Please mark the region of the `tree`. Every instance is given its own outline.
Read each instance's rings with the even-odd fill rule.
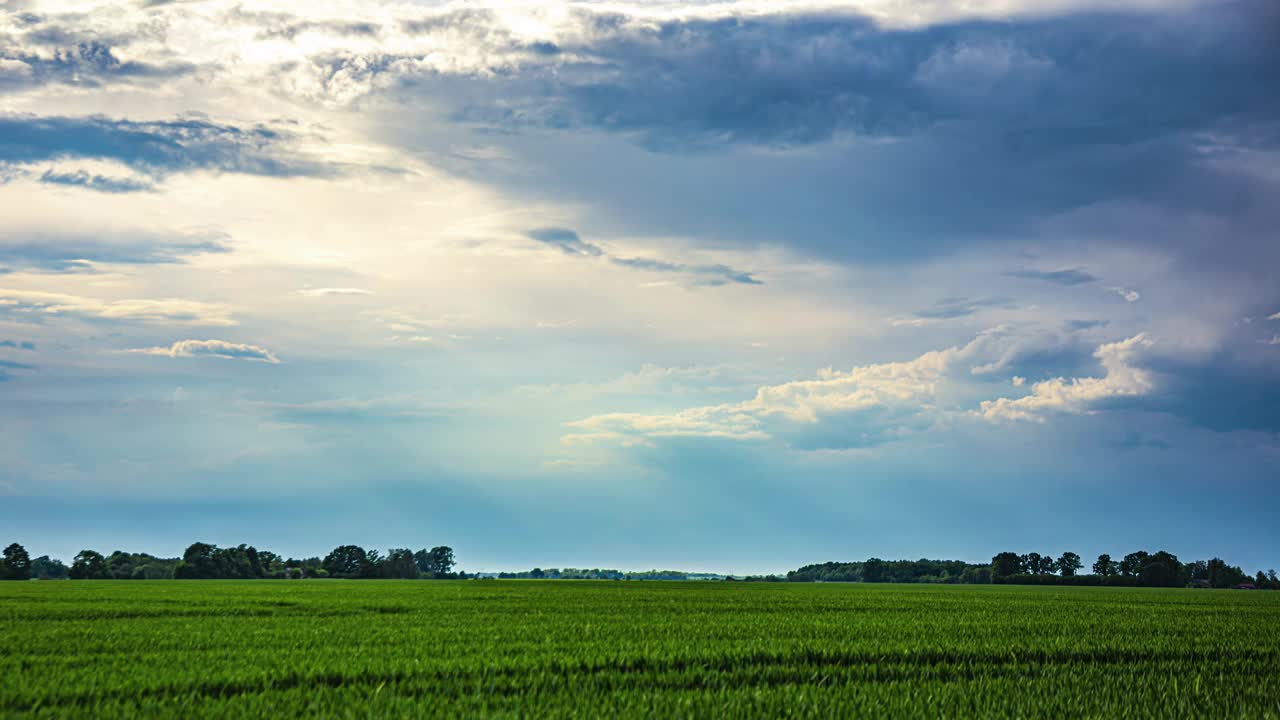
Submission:
[[[0,580],[28,580],[31,576],[31,562],[30,557],[24,547],[17,543],[12,543],[3,550],[3,560],[0,560]]]
[[[366,561],[362,577],[369,578],[376,578],[381,576],[383,563],[385,559],[378,550],[374,549],[367,550]]]
[[[1184,566],[1179,560],[1177,556],[1162,550],[1161,550],[1149,556],[1143,566],[1155,563],[1163,566],[1168,570],[1168,574],[1176,577],[1180,579],[1183,575]],[[1186,583],[1178,582],[1174,582],[1172,586],[1178,586]]]
[[[867,560],[863,565],[862,572],[862,582],[877,583],[884,581],[884,571],[885,565],[884,561],[878,558],[872,557]]]
[[[85,579],[90,580],[107,579],[107,569],[105,559],[99,552],[86,549],[76,555],[71,566],[69,573],[71,579]]]
[[[1245,581],[1247,577],[1239,567],[1229,565],[1220,558],[1212,558],[1207,564],[1210,585],[1215,588],[1228,588]]]
[[[1076,575],[1078,570],[1083,567],[1080,556],[1073,552],[1068,552],[1063,553],[1058,560],[1057,564],[1060,574],[1064,577],[1072,577]]]
[[[1044,562],[1046,558],[1035,552],[1031,552],[1026,555],[1026,568],[1029,573],[1038,575],[1044,573]]]
[[[1058,572],[1058,563],[1051,555],[1046,554],[1042,556],[1041,565],[1041,574],[1052,574]]]
[[[382,562],[381,577],[411,579],[419,577],[419,569],[415,560],[414,553],[408,549],[401,548],[389,550],[386,559]]]
[[[992,558],[991,569],[991,577],[994,582],[999,582],[1006,577],[1023,573],[1025,569],[1023,560],[1018,554],[1011,552],[1001,552]]]
[[[422,549],[412,555],[421,574],[430,577],[437,578],[447,576],[455,565],[454,553],[451,547],[445,546],[436,546],[429,550]]]
[[[1138,576],[1138,585],[1145,587],[1176,587],[1180,585],[1180,574],[1171,569],[1168,564],[1161,562],[1149,562],[1140,569]]]
[[[1120,563],[1120,573],[1125,576],[1133,576],[1137,575],[1149,556],[1147,552],[1143,551],[1139,551],[1128,554],[1124,557]]]
[[[69,575],[69,569],[59,560],[53,559],[46,555],[35,558],[32,562],[32,577],[44,580],[50,580],[67,579]]]
[[[174,577],[178,579],[213,579],[227,576],[222,565],[223,558],[215,545],[199,542],[190,545],[185,551],[181,562],[175,569]]]
[[[333,577],[355,578],[364,576],[369,566],[368,555],[364,549],[355,545],[344,545],[336,548],[324,558],[322,566]]]
[[[1094,574],[1106,577],[1112,576],[1116,574],[1118,569],[1116,564],[1109,554],[1104,553],[1099,555],[1096,562],[1093,564],[1092,569]]]

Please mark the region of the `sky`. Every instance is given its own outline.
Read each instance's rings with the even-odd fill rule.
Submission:
[[[177,555],[194,540],[310,557],[347,542],[374,548],[452,546],[468,572],[553,566],[775,572],[816,561],[930,557],[985,561],[999,551],[1119,555],[1163,548],[1187,560],[1220,556],[1251,571],[1280,566],[1280,35],[1280,7],[1270,0],[989,0],[500,2],[230,2],[226,0],[0,0],[0,540],[67,560],[82,548]]]

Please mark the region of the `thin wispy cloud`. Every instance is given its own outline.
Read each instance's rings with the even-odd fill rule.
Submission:
[[[148,230],[110,230],[51,233],[40,231],[0,231],[0,269],[48,273],[98,273],[104,266],[172,264],[184,263],[203,255],[230,253],[230,237],[223,232],[209,231],[164,233]]]
[[[229,342],[220,340],[180,340],[168,346],[132,349],[127,352],[176,358],[211,358],[254,361],[278,365],[279,360],[271,351],[255,345]]]
[[[1004,275],[1023,279],[1036,280],[1068,286],[1081,285],[1095,282],[1099,279],[1082,268],[1066,268],[1057,270],[1047,271],[1025,269],[1021,270],[1007,271]]]
[[[576,231],[566,228],[543,228],[528,232],[530,238],[559,249],[568,255],[583,257],[607,257],[611,264],[640,271],[662,273],[679,273],[694,276],[694,285],[719,286],[732,283],[736,284],[759,285],[765,284],[749,272],[741,271],[722,264],[687,264],[652,258],[638,257],[620,257],[606,252],[602,247],[582,240]]]
[[[576,231],[567,228],[553,227],[535,229],[528,232],[528,236],[532,239],[560,250],[566,254],[576,256],[598,257],[605,254],[603,249],[596,245],[583,241]]]
[[[307,288],[296,291],[298,294],[310,297],[343,296],[359,296],[372,295],[373,291],[361,288],[339,287],[334,288]]]
[[[1011,309],[1016,307],[1014,300],[1007,297],[996,296],[983,298],[970,298],[962,297],[942,299],[936,302],[934,306],[915,311],[915,318],[929,320],[945,320],[970,316],[987,309]]]

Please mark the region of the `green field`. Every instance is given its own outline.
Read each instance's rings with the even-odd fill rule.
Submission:
[[[530,581],[219,581],[97,582],[0,582],[0,715],[16,717],[258,717],[288,714],[335,717],[505,715],[573,717],[630,716],[850,716],[1221,717],[1280,717],[1280,592],[977,586]]]

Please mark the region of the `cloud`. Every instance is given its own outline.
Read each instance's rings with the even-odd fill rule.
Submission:
[[[1275,313],[1275,314],[1268,316],[1267,320],[1276,321],[1280,321],[1280,312]]]
[[[1089,273],[1082,268],[1068,268],[1051,271],[1041,271],[1028,269],[1004,272],[1006,276],[1024,279],[1038,280],[1063,285],[1071,286],[1095,282],[1098,278]]]
[[[353,296],[370,295],[374,293],[368,289],[340,287],[338,288],[307,288],[296,291],[298,294],[311,297],[340,296]]]
[[[925,353],[912,360],[865,365],[846,371],[824,370],[814,379],[760,387],[753,398],[740,402],[691,408],[667,413],[603,413],[565,424],[571,431],[561,438],[567,445],[611,441],[644,444],[663,437],[708,437],[741,440],[781,439],[796,449],[869,447],[924,433],[944,421],[983,418],[987,420],[1042,419],[1051,413],[1083,413],[1102,409],[1109,400],[1144,396],[1156,388],[1152,372],[1132,365],[1139,352],[1152,344],[1145,334],[1098,346],[1093,355],[1105,371],[1104,377],[1056,378],[1032,384],[1028,396],[979,400],[977,410],[956,401],[978,393],[989,393],[991,385],[974,383],[983,374],[1023,364],[1019,357],[1045,356],[1048,349],[998,327],[980,334],[965,345]],[[1010,377],[1013,387],[1024,387],[1027,381],[1023,374]]]
[[[1110,323],[1106,320],[1100,320],[1092,319],[1090,320],[1069,320],[1064,323],[1064,327],[1069,331],[1081,331],[1098,328],[1105,327]]]
[[[10,372],[12,370],[34,370],[34,366],[21,362],[6,360],[0,357],[0,382],[4,382],[14,377]]]
[[[1106,371],[1104,377],[1056,378],[1034,384],[1029,395],[1017,399],[1003,398],[982,401],[978,414],[989,420],[1043,420],[1045,415],[1058,412],[1067,413],[1087,412],[1103,401],[1116,398],[1146,395],[1156,388],[1152,372],[1133,365],[1133,361],[1143,349],[1150,347],[1153,343],[1144,333],[1125,340],[1101,345],[1095,354]]]
[[[270,350],[254,345],[233,343],[220,340],[197,340],[190,339],[175,342],[170,346],[133,349],[127,352],[164,356],[175,358],[208,357],[227,359],[236,359],[278,364],[279,360]]]
[[[1171,129],[1195,127],[1213,112],[1265,114],[1275,102],[1257,94],[1276,54],[1255,24],[1266,11],[1264,2],[1237,2],[1218,8],[1115,12],[1107,15],[1108,38],[1096,35],[1097,16],[1085,13],[995,21],[956,20],[924,28],[884,28],[865,16],[798,8],[790,12],[752,13],[722,6],[719,16],[654,17],[620,5],[611,12],[576,9],[543,42],[556,51],[523,55],[499,13],[481,9],[436,15],[413,29],[444,39],[450,31],[476,40],[479,57],[505,69],[499,73],[461,61],[448,66],[434,58],[384,56],[378,59],[391,75],[406,76],[407,89],[434,92],[451,73],[470,73],[477,87],[456,114],[465,121],[505,127],[592,128],[633,136],[649,148],[664,150],[739,143],[785,146],[823,142],[846,134],[894,138],[958,120],[984,119],[989,125],[1021,129],[1020,141],[1125,142],[1147,118],[1140,110],[1157,101],[1165,113],[1160,121]],[[1182,73],[1195,66],[1238,70],[1236,75]],[[1142,77],[1181,77],[1177,85],[1142,85]]]
[[[180,264],[195,256],[231,252],[227,234],[215,231],[196,231],[181,233],[163,233],[152,231],[101,230],[97,232],[42,232],[0,231],[0,269],[55,273],[97,272],[97,265],[137,265]]]
[[[7,339],[5,340],[0,340],[0,348],[21,349],[34,351],[36,347],[35,343],[30,341],[16,341]]]
[[[633,257],[629,258],[611,257],[610,261],[617,265],[645,271],[687,273],[699,276],[698,284],[716,286],[730,283],[760,285],[765,284],[750,272],[740,271],[723,264],[701,265],[690,265],[646,258]]]
[[[32,370],[36,368],[32,365],[15,361],[7,360],[0,358],[0,382],[4,382],[14,377],[10,372],[12,370]],[[4,347],[1,342],[0,347]]]
[[[1118,286],[1113,286],[1106,288],[1123,298],[1126,302],[1131,303],[1137,302],[1141,299],[1141,295],[1138,291]]]
[[[1120,439],[1112,443],[1111,447],[1120,450],[1135,450],[1145,448],[1161,450],[1167,450],[1172,447],[1169,442],[1156,438],[1144,437],[1142,434],[1135,431],[1129,431]]]
[[[293,403],[271,402],[256,402],[252,405],[283,422],[309,425],[340,424],[353,421],[366,422],[412,423],[436,421],[454,414],[456,410],[432,403],[416,395],[408,394],[392,396],[361,398],[351,397]]]
[[[695,284],[707,286],[718,286],[734,283],[739,284],[760,285],[764,282],[756,278],[752,273],[738,270],[722,264],[685,264],[650,258],[612,256],[600,247],[582,240],[576,231],[567,228],[553,227],[529,231],[527,235],[534,240],[559,249],[567,255],[579,257],[607,257],[611,263],[623,267],[650,272],[689,274],[698,277]]]
[[[150,182],[141,181],[128,178],[116,178],[95,174],[91,174],[83,170],[66,173],[57,173],[50,170],[44,172],[39,178],[40,183],[82,188],[107,193],[124,193],[149,191],[155,188]]]
[[[962,297],[940,299],[933,307],[920,310],[915,313],[916,318],[926,320],[942,320],[970,316],[984,309],[991,308],[1011,309],[1017,306],[1011,298],[1003,297],[992,297],[973,299]],[[895,321],[895,324],[913,324],[909,322],[899,323]]]
[[[138,121],[97,116],[79,117],[15,115],[0,115],[0,163],[14,165],[73,159],[109,160],[121,163],[138,172],[158,178],[177,172],[204,170],[276,177],[329,176],[337,174],[339,168],[302,155],[290,148],[297,138],[293,132],[285,127],[262,124],[246,127],[217,123],[195,116],[165,121]],[[54,182],[116,192],[123,186],[105,179],[95,186],[93,176],[75,174],[61,176],[56,173],[48,177]]]
[[[49,318],[62,317],[91,321],[133,322],[164,324],[184,324],[226,326],[235,325],[228,306],[182,299],[131,299],[107,300],[56,293],[0,288],[0,316],[15,321],[42,322]]]
[[[911,424],[920,413],[932,405],[940,379],[953,361],[970,353],[984,339],[980,338],[967,346],[928,352],[910,361],[868,365],[841,372],[828,369],[820,373],[818,378],[760,387],[752,399],[741,402],[694,408],[664,414],[608,413],[565,424],[574,431],[561,438],[569,445],[604,440],[640,440],[669,437],[714,437],[741,440],[762,440],[771,438],[777,430],[768,427],[771,421],[812,426],[834,417],[860,415],[872,426],[878,426],[877,436],[884,439]]]
[[[1129,203],[1165,217],[1203,214],[1261,228],[1241,206],[1256,207],[1270,190],[1240,173],[1226,157],[1268,150],[1280,104],[1268,81],[1280,68],[1280,48],[1272,39],[1273,11],[1265,0],[1228,0],[1222,3],[1108,7],[1105,13],[1073,12],[1071,2],[1043,12],[1009,9],[1010,21],[975,21],[957,4],[874,5],[876,13],[945,19],[881,25],[850,10],[791,3],[770,9],[738,2],[689,5],[613,3],[607,12],[575,7],[521,24],[502,8],[429,12],[406,41],[317,54],[281,70],[293,88],[343,106],[375,99],[390,111],[436,113],[439,121],[382,136],[407,148],[431,147],[442,156],[478,133],[520,172],[495,172],[486,179],[507,189],[584,208],[583,227],[634,222],[649,236],[695,237],[715,246],[785,244],[811,254],[860,262],[900,262],[952,252],[959,245],[1001,243],[1040,234],[1043,224],[1081,209]],[[1174,251],[1212,239],[1187,233],[1176,243],[1141,223],[1117,219],[1097,241]],[[1225,228],[1216,237],[1260,252],[1266,239]],[[558,51],[539,55],[523,48],[531,41],[552,43]],[[1044,242],[1079,245],[1084,235],[1064,233]]]
[[[559,249],[566,254],[576,256],[596,257],[604,255],[604,251],[600,247],[582,240],[574,230],[566,228],[550,227],[532,230],[527,233],[528,237],[539,242]]]
[[[84,34],[52,27],[26,32],[21,39],[27,43],[26,48],[0,48],[0,92],[7,90],[21,90],[51,84],[73,85],[83,88],[98,88],[108,85],[130,85],[145,87],[163,80],[190,75],[197,67],[189,62],[171,60],[160,62],[122,60],[114,47]]]

